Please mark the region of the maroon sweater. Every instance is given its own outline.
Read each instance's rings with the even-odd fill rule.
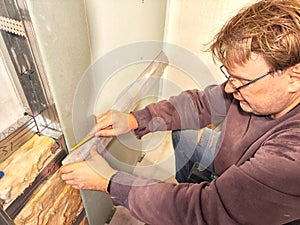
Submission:
[[[207,87],[204,91],[193,90],[185,92],[169,100],[149,105],[145,109],[134,112],[140,126],[136,132],[137,136],[141,137],[146,133],[165,129],[165,125],[170,130],[205,127],[209,124],[224,121],[219,149],[214,162],[215,170],[220,176],[210,183],[190,184],[186,183],[180,184],[171,184],[153,180],[136,177],[124,172],[119,172],[111,179],[110,194],[115,205],[122,205],[128,208],[134,216],[143,221],[152,225],[190,225],[195,224],[224,225],[238,224],[257,225],[268,225],[283,224],[300,219],[300,104],[279,119],[272,119],[267,116],[258,116],[242,111],[237,101],[224,92],[224,85]],[[162,120],[165,124],[161,126]]]

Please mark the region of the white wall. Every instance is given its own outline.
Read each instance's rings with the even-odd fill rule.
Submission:
[[[210,1],[188,0],[168,0],[167,15],[164,40],[169,43],[174,44],[186,49],[197,56],[202,63],[210,70],[208,75],[205,71],[202,75],[200,70],[199,72],[200,76],[195,79],[191,75],[174,68],[169,68],[165,78],[179,85],[179,89],[202,88],[207,84],[206,79],[210,76],[218,83],[224,80],[217,66],[213,62],[210,53],[204,53],[205,45],[211,41],[213,37],[227,20],[237,12],[239,8],[254,0],[216,0]],[[171,92],[164,94],[167,96],[175,93]]]

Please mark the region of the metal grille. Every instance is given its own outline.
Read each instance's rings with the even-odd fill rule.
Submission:
[[[2,16],[0,16],[0,29],[10,33],[25,37],[26,35],[26,34],[22,21],[20,21],[12,19]]]

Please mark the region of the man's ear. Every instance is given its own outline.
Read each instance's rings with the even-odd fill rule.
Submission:
[[[289,91],[292,92],[300,92],[300,63],[299,63],[294,66],[293,66],[291,71],[288,75],[289,83],[290,84],[289,87]]]
[[[300,74],[300,63],[296,64],[293,68],[293,72]]]

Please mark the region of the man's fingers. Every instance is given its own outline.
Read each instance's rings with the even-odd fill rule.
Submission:
[[[74,164],[72,163],[73,164],[69,164],[61,166],[60,169],[59,169],[61,173],[71,173],[74,169],[75,162]]]
[[[82,189],[82,186],[80,185],[72,185],[71,184],[72,188],[80,190]]]
[[[69,181],[74,180],[75,177],[73,173],[69,173],[65,174],[61,174],[61,178],[66,181]]]
[[[100,121],[102,122],[97,121],[97,124],[95,126],[95,130],[97,131],[105,129],[112,129],[112,123],[109,121]]]
[[[71,165],[73,164],[69,164],[61,166],[60,171],[62,174],[66,174],[72,172],[73,171]]]
[[[103,113],[96,116],[97,123],[102,117],[106,116],[104,115],[108,113]]]
[[[96,118],[97,124],[99,124],[103,126],[104,127],[106,127],[112,124],[112,110],[109,110],[109,111],[103,114],[99,114]]]
[[[71,186],[76,189],[83,189],[84,188],[84,184],[75,180],[66,180],[65,183]]]
[[[94,128],[93,130],[96,131],[96,136],[104,136],[106,131],[113,130],[113,126],[111,124],[107,125],[105,125],[97,123]]]
[[[60,171],[60,172],[64,174],[73,172],[79,165],[78,163],[71,163],[73,164],[69,164],[61,166]]]
[[[114,129],[110,128],[111,129],[107,129],[99,130],[96,134],[96,136],[102,136],[109,137],[116,136],[116,131]]]

